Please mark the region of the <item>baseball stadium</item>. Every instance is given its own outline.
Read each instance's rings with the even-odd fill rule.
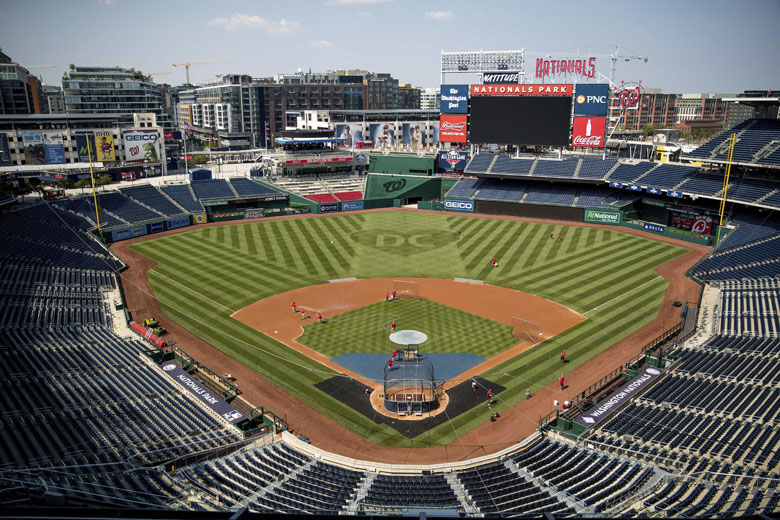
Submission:
[[[711,138],[674,162],[613,157],[603,153],[609,131],[608,111],[632,110],[618,85],[572,85],[561,80],[554,93],[549,85],[450,85],[468,94],[441,118],[438,143],[415,150],[383,143],[365,154],[368,174],[328,175],[307,147],[329,143],[316,157],[355,158],[336,137],[288,139],[274,158],[285,174],[253,177],[250,162],[225,177],[143,183],[50,201],[19,202],[7,196],[0,214],[0,385],[0,497],[3,507],[42,511],[60,516],[129,515],[230,518],[296,514],[430,517],[658,517],[693,518],[772,517],[780,511],[780,215],[780,122],[754,117]],[[603,86],[604,103],[579,101]],[[535,145],[534,151],[494,147],[495,143]],[[777,96],[754,102],[778,107]],[[507,112],[516,125],[496,121]]]

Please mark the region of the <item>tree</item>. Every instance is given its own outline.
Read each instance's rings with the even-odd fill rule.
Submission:
[[[653,133],[655,129],[655,126],[651,125],[646,125],[641,128],[641,130],[644,138],[645,137],[652,136]]]
[[[74,71],[76,67],[75,64],[71,63],[70,65],[69,63],[69,69],[72,71]]]
[[[85,188],[90,187],[91,185],[91,179],[86,177],[76,181],[74,187],[76,188],[80,188],[82,191],[82,195],[83,193]]]
[[[103,186],[111,183],[113,180],[112,176],[108,174],[102,174],[98,175],[95,181],[95,185],[98,186]]]
[[[206,155],[194,155],[188,162],[188,166],[193,166],[203,164],[205,164],[209,162],[209,157]]]

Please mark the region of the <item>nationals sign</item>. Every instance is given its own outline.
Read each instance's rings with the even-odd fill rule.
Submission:
[[[573,86],[570,84],[546,84],[534,85],[530,84],[516,85],[508,84],[488,85],[483,84],[479,85],[471,85],[471,96],[571,96],[573,91]]]
[[[583,117],[573,117],[572,146],[577,147],[603,148],[605,144],[606,117],[597,117],[583,116]]]
[[[536,65],[535,77],[541,79],[549,75],[562,74],[566,74],[582,76],[588,78],[595,78],[595,70],[596,58],[594,57],[579,59],[570,59],[566,58],[560,59],[547,59],[537,58]]]
[[[467,115],[460,115],[442,114],[440,117],[440,142],[444,142],[467,143]]]

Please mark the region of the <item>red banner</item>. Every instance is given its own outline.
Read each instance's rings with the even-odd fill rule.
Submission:
[[[470,90],[472,96],[571,96],[573,92],[573,86],[570,84],[542,84],[538,85],[526,84],[502,84],[500,85],[471,85]]]
[[[605,144],[606,117],[598,117],[582,116],[582,117],[573,117],[572,146],[577,147],[603,148]]]
[[[440,117],[440,142],[467,143],[467,115],[442,114]]]

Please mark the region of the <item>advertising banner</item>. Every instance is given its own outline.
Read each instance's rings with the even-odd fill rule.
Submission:
[[[189,217],[185,216],[184,217],[180,217],[167,220],[166,225],[168,229],[174,229],[190,225],[189,224]]]
[[[573,117],[572,146],[576,147],[603,148],[605,144],[606,117],[595,117],[583,116],[583,117]]]
[[[251,219],[264,217],[264,213],[263,209],[252,209],[250,210],[246,210],[244,214],[244,218],[247,219]]]
[[[584,215],[584,222],[613,224],[620,224],[622,219],[622,213],[618,211],[601,210],[593,209],[586,209]]]
[[[419,124],[403,123],[402,126],[402,144],[410,146],[411,150],[416,151],[420,150],[425,143],[424,134]]]
[[[239,412],[215,393],[182,369],[174,363],[170,363],[162,364],[162,368],[173,380],[215,412],[232,424],[243,421],[246,418]]]
[[[467,164],[468,156],[465,151],[451,150],[447,152],[441,152],[439,158],[439,167],[444,170],[448,171],[463,170]]]
[[[95,143],[94,138],[94,134],[91,132],[80,131],[75,133],[78,157],[78,162],[89,162],[91,157],[92,161],[96,161],[97,159]],[[89,142],[89,148],[87,147]]]
[[[337,203],[328,203],[326,204],[320,204],[319,208],[321,213],[330,212],[335,212],[339,210],[339,204]]]
[[[117,241],[122,240],[139,236],[146,235],[146,226],[136,226],[136,227],[119,230],[112,232],[112,240]]]
[[[452,115],[442,114],[440,117],[440,142],[467,143],[467,115]]]
[[[207,222],[207,218],[206,214],[195,214],[191,217],[193,217],[193,223],[197,223],[198,224]]]
[[[363,199],[358,201],[346,201],[342,202],[342,211],[360,210],[364,209],[364,203]]]
[[[43,136],[42,132],[28,131],[23,131],[21,134],[25,157],[25,164],[33,164],[37,165],[41,164],[45,164],[45,157],[43,140]]]
[[[0,133],[0,166],[8,166],[12,165],[12,161],[11,156],[8,138],[7,134],[4,133]]]
[[[566,74],[580,76],[587,78],[595,78],[596,57],[589,57],[578,59],[561,58],[559,59],[537,58],[535,72],[535,77],[539,79],[552,75]]]
[[[481,85],[471,85],[471,96],[572,96],[573,89],[571,84],[555,84],[533,85],[529,84],[519,85],[504,84],[496,85]]]
[[[515,84],[520,83],[520,73],[516,71],[514,72],[490,73],[483,73],[483,84]]]
[[[575,91],[574,115],[587,115],[606,116],[607,114],[608,104],[609,84],[576,84]]]
[[[656,368],[650,367],[645,369],[628,382],[615,389],[609,398],[596,404],[594,408],[574,420],[576,422],[586,426],[592,426],[603,420],[638,393],[649,385],[658,377],[662,374],[662,371]]]
[[[643,222],[642,226],[645,230],[660,234],[663,234],[665,230],[665,226],[663,225],[653,223]]]
[[[160,151],[160,134],[158,130],[148,129],[133,129],[123,133],[124,143],[125,162],[140,162],[159,163]]]
[[[335,124],[335,133],[336,137],[346,139],[345,143],[340,143],[340,146],[346,148],[352,148],[356,142],[363,140],[362,126],[359,124]]]
[[[440,136],[440,122],[438,121],[434,121],[433,123],[432,121],[433,129],[432,127],[433,133],[433,141],[431,142],[435,143],[439,142]]]
[[[441,92],[440,111],[441,114],[468,114],[468,85],[441,85],[440,92]]]
[[[66,162],[63,141],[62,133],[57,131],[43,131],[43,142],[45,159],[48,164],[62,164]]]
[[[376,146],[391,146],[393,143],[393,129],[390,124],[378,124],[372,123],[370,126],[370,139],[374,144]]]
[[[710,216],[697,214],[690,214],[672,211],[670,214],[672,224],[674,227],[695,233],[705,235],[710,235],[713,227],[713,221]]]
[[[113,162],[117,161],[114,149],[113,136],[113,132],[109,130],[94,131],[94,140],[95,148],[93,152],[97,158],[97,161],[104,162]]]
[[[445,209],[452,211],[474,212],[474,201],[445,200],[444,205]]]

